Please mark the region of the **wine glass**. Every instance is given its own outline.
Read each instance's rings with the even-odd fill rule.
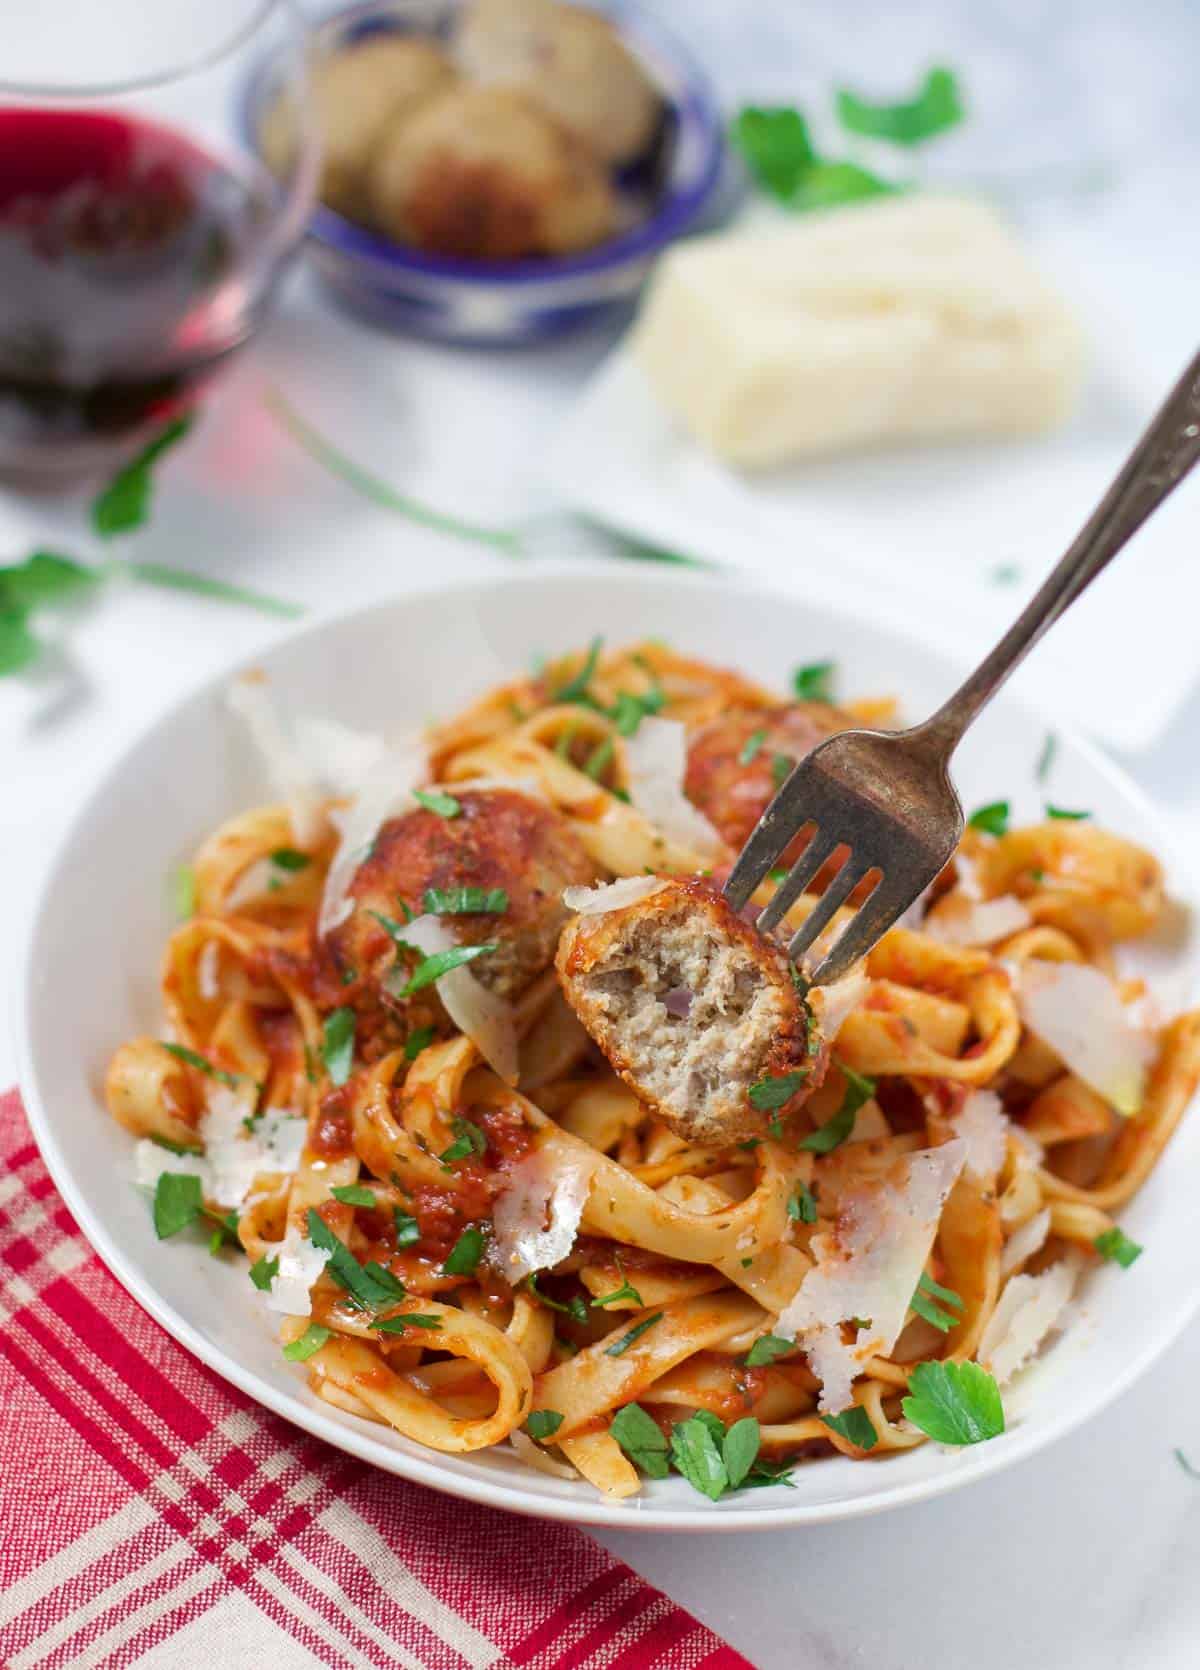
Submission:
[[[51,487],[115,466],[167,420],[184,411],[261,322],[303,233],[314,199],[318,155],[308,98],[306,28],[289,0],[39,0],[6,26],[0,78],[0,477],[14,484]],[[269,173],[250,149],[236,114],[250,82],[266,79],[272,95],[288,99],[296,137],[287,167]]]

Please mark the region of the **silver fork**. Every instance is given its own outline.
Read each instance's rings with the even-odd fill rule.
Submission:
[[[839,733],[819,745],[792,770],[744,846],[723,891],[739,912],[790,843],[808,827],[812,837],[756,921],[760,932],[771,932],[831,858],[841,859],[828,885],[787,949],[809,984],[827,984],[843,976],[872,947],[935,878],[956,850],[963,828],[962,808],[949,776],[949,761],[967,728],[1023,658],[1200,459],[1200,353],[1179,380],[1073,544],[1014,624],[960,689],[924,724],[895,733],[855,729]],[[879,877],[835,942],[814,968],[803,961],[853,890],[874,872]]]

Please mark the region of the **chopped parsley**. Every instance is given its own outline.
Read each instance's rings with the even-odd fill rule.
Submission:
[[[767,733],[765,728],[759,728],[749,736],[739,752],[738,757],[738,765],[747,766],[751,764],[765,743]]]
[[[362,1265],[314,1208],[310,1208],[307,1215],[308,1235],[314,1246],[331,1254],[325,1270],[350,1296],[358,1308],[375,1311],[406,1296],[406,1288],[391,1272],[374,1260]]]
[[[712,1424],[704,1419],[706,1411],[698,1411],[696,1415],[673,1426],[670,1439],[671,1462],[692,1487],[713,1501],[717,1500],[729,1486],[729,1475],[720,1448],[723,1427],[716,1417],[712,1417]]]
[[[413,1326],[430,1331],[437,1330],[442,1327],[441,1317],[428,1314],[401,1313],[373,1321],[371,1325],[377,1332],[389,1334],[403,1334],[408,1327]]]
[[[878,1443],[878,1436],[865,1409],[856,1404],[838,1414],[821,1416],[823,1423],[863,1451],[870,1451]]]
[[[958,1446],[985,1441],[1005,1432],[1005,1419],[999,1390],[993,1377],[974,1362],[920,1362],[910,1373],[910,1394],[902,1399],[902,1413],[930,1437],[941,1443]]]
[[[283,1348],[283,1355],[288,1361],[303,1362],[312,1357],[332,1336],[332,1330],[317,1323],[311,1323],[300,1337]]]
[[[615,746],[614,740],[611,735],[604,738],[590,754],[583,767],[584,773],[593,780],[598,780],[614,756]]]
[[[874,1080],[858,1073],[840,1062],[839,1067],[846,1081],[846,1088],[840,1108],[826,1123],[801,1140],[798,1146],[802,1149],[820,1154],[827,1154],[845,1142],[852,1133],[857,1113],[874,1094],[876,1086]]]
[[[1058,748],[1058,739],[1054,732],[1047,732],[1042,747],[1035,769],[1035,775],[1038,782],[1043,783],[1047,779],[1055,759]]]
[[[354,1206],[375,1207],[377,1197],[371,1189],[361,1184],[354,1184],[330,1188],[333,1198],[343,1204]]]
[[[484,1229],[474,1223],[463,1230],[444,1261],[443,1272],[449,1275],[473,1275],[477,1269],[485,1247],[486,1237]]]
[[[545,1293],[538,1287],[536,1273],[531,1273],[527,1279],[526,1285],[529,1291],[539,1302],[552,1310],[569,1315],[576,1323],[583,1324],[588,1320],[588,1305],[581,1296],[575,1295],[565,1303],[559,1302]]]
[[[1072,821],[1081,821],[1089,819],[1092,814],[1086,810],[1072,810],[1060,807],[1048,802],[1044,805],[1046,817],[1051,820]]]
[[[643,719],[660,711],[666,700],[666,695],[660,684],[651,690],[638,696],[626,691],[619,692],[610,714],[619,735],[626,738],[635,735]]]
[[[416,1217],[403,1212],[398,1208],[393,1208],[393,1219],[395,1228],[397,1249],[401,1249],[414,1244],[421,1239],[420,1225]]]
[[[277,868],[290,872],[296,872],[307,868],[311,862],[310,856],[296,849],[287,847],[282,847],[273,851],[270,855],[270,862]]]
[[[547,1409],[532,1411],[525,1424],[525,1430],[530,1437],[537,1441],[543,1441],[553,1436],[561,1426],[565,1417],[558,1411]]]
[[[240,1250],[239,1219],[236,1210],[230,1210],[223,1214],[205,1207],[201,1211],[215,1226],[209,1240],[208,1250],[211,1256],[217,1256],[225,1245],[231,1245]]]
[[[774,785],[777,789],[783,785],[791,774],[795,763],[790,757],[781,753],[775,753],[772,758],[771,765],[772,778]]]
[[[618,1270],[622,1277],[622,1283],[620,1287],[609,1293],[592,1298],[590,1306],[602,1308],[618,1302],[631,1301],[638,1308],[643,1308],[644,1302],[637,1290],[631,1284],[618,1264]]]
[[[439,790],[424,791],[415,789],[412,794],[419,804],[442,819],[451,820],[460,815],[462,810],[461,804],[453,795]]]
[[[505,914],[509,906],[509,894],[504,888],[488,889],[475,886],[461,886],[448,889],[429,888],[425,890],[423,903],[426,913],[438,915],[474,914],[478,913]]]
[[[1117,1225],[1095,1237],[1093,1245],[1103,1259],[1115,1262],[1123,1269],[1129,1268],[1143,1252],[1143,1247],[1126,1236]]]
[[[279,1266],[279,1257],[269,1257],[264,1254],[248,1269],[249,1278],[254,1286],[261,1291],[267,1291],[278,1272]]]
[[[330,1079],[335,1086],[343,1086],[351,1075],[355,1042],[356,1016],[353,1007],[343,1006],[332,1011],[325,1019],[321,1049],[321,1055]]]
[[[433,1026],[425,1026],[410,1033],[404,1045],[404,1055],[406,1060],[411,1062],[416,1059],[419,1054],[433,1042],[435,1034]]]
[[[456,1116],[451,1120],[451,1127],[455,1135],[455,1141],[438,1156],[443,1165],[448,1167],[456,1161],[468,1158],[472,1155],[483,1155],[487,1148],[487,1138],[479,1126],[464,1117]]]
[[[957,77],[946,67],[936,66],[931,68],[914,96],[908,100],[891,103],[873,103],[846,89],[839,89],[836,94],[836,110],[839,121],[848,132],[906,147],[914,146],[960,123],[965,114]]]
[[[1200,1470],[1193,1466],[1181,1448],[1175,1448],[1173,1454],[1179,1466],[1190,1478],[1200,1481]]]
[[[753,1367],[766,1366],[795,1349],[795,1341],[768,1333],[760,1336],[753,1342],[745,1359],[746,1366]]]
[[[1007,563],[996,565],[990,572],[990,578],[993,583],[999,585],[1009,585],[1017,583],[1021,577],[1021,569],[1016,564]]]
[[[149,1139],[154,1144],[176,1155],[197,1154],[201,1152],[199,1145],[186,1145],[175,1142],[156,1133],[151,1133]]]
[[[124,466],[95,498],[91,506],[92,526],[100,537],[107,538],[133,531],[144,524],[148,517],[153,487],[152,467],[161,456],[181,440],[191,428],[194,418],[189,414],[175,419],[166,425],[133,460]]]
[[[800,1069],[779,1076],[763,1078],[749,1086],[748,1098],[752,1107],[759,1111],[772,1111],[781,1108],[797,1094],[807,1080],[807,1070]]]
[[[198,1071],[232,1089],[236,1089],[238,1085],[238,1075],[216,1067],[210,1060],[192,1049],[176,1043],[164,1042],[162,1046],[168,1053]]]
[[[740,110],[732,126],[731,137],[752,175],[771,194],[783,201],[790,201],[799,189],[805,176],[818,160],[804,116],[795,108],[746,106]]]
[[[177,920],[186,921],[195,914],[197,885],[195,870],[191,865],[181,864],[171,874],[170,883],[172,910]]]
[[[646,1332],[655,1324],[662,1319],[663,1313],[657,1312],[636,1324],[618,1340],[613,1344],[605,1348],[605,1354],[614,1357],[622,1355]]]
[[[1008,832],[1010,812],[1010,803],[1006,800],[985,804],[971,814],[967,821],[968,827],[996,836],[1002,836]]]
[[[631,1403],[618,1408],[610,1421],[609,1432],[632,1462],[651,1478],[665,1478],[669,1475],[668,1440],[657,1423],[639,1404]]]
[[[483,955],[494,952],[498,947],[498,942],[493,941],[475,945],[459,945],[424,957],[405,984],[392,994],[400,998],[406,998],[427,987],[451,971]]]
[[[833,703],[833,680],[835,672],[835,664],[829,660],[800,666],[793,674],[793,691],[798,698],[827,704]]]
[[[198,1220],[203,1210],[201,1179],[193,1174],[162,1172],[156,1182],[153,1206],[153,1219],[156,1235],[160,1240],[169,1238]]]
[[[552,696],[552,701],[558,704],[587,702],[589,698],[589,687],[596,670],[604,639],[598,636],[592,640],[584,660],[578,672]]]
[[[800,1182],[787,1200],[787,1212],[789,1217],[795,1221],[811,1224],[816,1223],[818,1215],[815,1197],[806,1184]]]
[[[963,1319],[952,1314],[953,1310],[962,1311],[965,1302],[956,1291],[937,1284],[924,1271],[918,1281],[917,1287],[910,1301],[912,1311],[943,1333],[949,1332]],[[951,1309],[942,1309],[943,1304]]]

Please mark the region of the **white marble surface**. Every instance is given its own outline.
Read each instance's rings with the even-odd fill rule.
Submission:
[[[1200,1465],[1200,1326],[1133,1390],[1094,1424],[1018,1470],[960,1495],[878,1519],[811,1531],[716,1539],[609,1533],[601,1540],[723,1633],[763,1669],[869,1666],[881,1670],[1188,1670],[1200,1663],[1200,1487],[1172,1458],[1179,1445]],[[486,568],[497,558],[425,533],[365,502],[312,465],[264,414],[260,390],[274,380],[359,459],[408,490],[480,517],[515,517],[543,508],[538,457],[580,378],[600,360],[609,340],[598,334],[535,353],[482,356],[371,336],[328,312],[300,275],[266,337],[210,409],[199,435],[166,466],[156,521],[130,554],[171,559],[291,597],[316,612],[391,592],[411,573]],[[1161,0],[1132,11],[1112,3],[886,4],[884,0],[747,6],[716,0],[659,0],[707,53],[725,93],[782,97],[807,77],[942,57],[971,68],[995,94],[995,119],[961,151],[963,170],[1067,171],[1090,155],[1117,166],[1118,184],[1096,204],[1096,252],[1138,284],[1148,284],[1134,237],[1104,230],[1141,224],[1159,253],[1145,306],[1161,315],[1164,370],[1197,274],[1164,229],[1179,210],[1197,145],[1190,79],[1200,21],[1187,0]],[[0,685],[0,923],[0,1003],[11,1008],[23,921],[46,838],[132,732],[176,692],[268,640],[279,628],[259,616],[168,594],[128,591],[71,623],[62,656],[41,683]],[[1199,691],[1154,748],[1125,763],[1184,831],[1200,840]],[[16,556],[35,540],[87,552],[81,508],[0,497],[0,544]],[[12,1041],[0,1032],[0,1084],[13,1076]],[[1179,606],[1200,602],[1200,580]]]

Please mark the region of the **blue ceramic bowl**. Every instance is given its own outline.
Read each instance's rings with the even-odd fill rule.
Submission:
[[[633,0],[602,6],[662,93],[665,117],[651,155],[616,175],[618,190],[631,207],[631,226],[620,235],[575,256],[503,262],[476,261],[432,255],[402,246],[346,219],[318,202],[309,229],[309,252],[325,285],[339,301],[376,323],[399,331],[463,343],[509,345],[534,343],[593,322],[633,298],[660,250],[695,222],[719,185],[724,146],[722,120],[708,80],[687,51]],[[372,0],[328,17],[315,29],[320,46],[333,49],[386,29],[447,35],[464,0]],[[257,133],[271,79],[267,65],[250,82],[242,102],[241,121],[251,137]]]

